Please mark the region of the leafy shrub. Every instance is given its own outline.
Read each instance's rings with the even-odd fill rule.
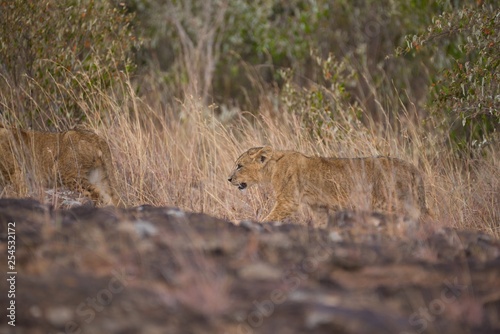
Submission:
[[[305,63],[310,49],[315,47],[314,35],[327,12],[327,1],[323,0],[304,1],[258,0],[254,1],[238,0],[231,1],[211,0],[162,1],[128,0],[127,4],[131,10],[137,12],[138,22],[149,35],[148,47],[153,50],[154,60],[165,70],[164,79],[170,83],[176,97],[185,92],[198,94],[205,103],[210,103],[209,97],[224,103],[233,100],[240,105],[245,104],[249,107],[256,98],[252,80],[261,83],[267,90],[267,84],[272,83],[278,78],[274,68],[293,67],[299,72]]]
[[[434,115],[445,125],[445,129],[450,131],[450,140],[460,149],[479,149],[499,139],[500,123],[500,73],[498,69],[500,62],[500,12],[497,4],[478,1],[478,5],[470,5],[435,17],[425,33],[408,37],[408,50],[415,52],[426,48],[430,45],[445,47],[448,55],[452,60],[449,66],[437,75],[432,86],[432,99],[430,105]]]
[[[360,122],[361,110],[356,103],[351,103],[351,97],[346,88],[355,77],[355,72],[347,59],[338,60],[331,53],[325,60],[313,51],[312,55],[323,76],[322,84],[315,84],[308,88],[300,87],[295,83],[292,70],[283,70],[279,72],[284,82],[280,98],[282,105],[286,111],[300,116],[304,127],[315,140],[338,140],[347,132],[359,126]]]
[[[117,8],[107,1],[81,0],[12,0],[0,2],[0,73],[1,77],[0,88],[5,111],[10,109],[24,112],[24,117],[32,123],[38,117],[43,122],[50,121],[39,115],[50,112],[70,118],[82,118],[83,114],[78,107],[77,99],[110,87],[122,71],[130,71],[133,67],[129,54],[132,47],[137,44],[137,39],[133,36],[130,25],[132,16],[125,13],[124,8]]]
[[[153,57],[164,71],[164,81],[171,83],[172,97],[182,97],[183,87],[195,84],[194,93],[208,104],[214,100],[219,103],[230,103],[254,110],[262,96],[276,93],[273,88],[282,84],[278,71],[284,68],[293,68],[293,81],[301,86],[308,86],[311,82],[322,84],[324,78],[309,53],[311,49],[317,50],[324,59],[331,53],[338,59],[349,58],[352,66],[357,72],[355,81],[348,87],[352,101],[357,100],[366,111],[365,115],[385,122],[384,113],[388,110],[397,115],[401,100],[407,105],[416,105],[419,112],[424,108],[430,76],[434,71],[434,63],[422,52],[410,59],[390,57],[394,52],[395,47],[404,42],[405,35],[418,32],[420,28],[429,25],[432,16],[452,7],[448,1],[402,1],[382,0],[352,1],[348,0],[330,1],[326,0],[256,1],[237,0],[233,1],[209,0],[164,1],[128,0],[127,4],[132,11],[136,11],[141,24],[149,34]]]

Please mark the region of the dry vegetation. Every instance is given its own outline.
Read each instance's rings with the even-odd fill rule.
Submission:
[[[406,118],[399,120],[399,131],[389,129],[379,130],[377,126],[363,126],[359,122],[337,121],[322,130],[327,140],[316,140],[305,127],[300,115],[276,111],[271,103],[263,103],[257,117],[249,113],[236,113],[230,117],[217,117],[213,106],[208,108],[192,96],[168,107],[160,105],[162,90],[160,86],[150,89],[147,96],[137,96],[133,84],[125,78],[121,86],[113,92],[102,91],[92,97],[76,99],[88,122],[87,127],[108,139],[114,158],[121,197],[128,206],[147,204],[162,206],[175,206],[188,211],[201,212],[232,221],[262,218],[270,209],[274,200],[269,189],[264,187],[251,189],[244,194],[236,190],[226,180],[237,156],[249,147],[266,144],[282,149],[292,149],[315,155],[346,157],[386,155],[410,161],[421,169],[425,176],[428,204],[434,214],[436,227],[449,226],[482,230],[500,237],[500,174],[498,148],[492,147],[483,158],[458,157],[438,136]],[[37,183],[19,192],[19,187],[6,187],[1,197],[10,196],[20,197],[31,196],[44,201],[44,192]],[[6,112],[20,120],[23,116],[14,109],[5,109],[8,105],[15,106],[10,100],[12,96],[1,95],[0,100]],[[65,124],[65,120],[56,112],[47,111],[45,117],[53,120],[55,124]],[[312,218],[304,211],[294,218],[298,222],[305,222]],[[52,198],[53,204],[58,205],[56,198]],[[402,116],[409,113],[403,108]]]
[[[498,56],[494,30],[498,25],[497,6],[487,1],[463,2],[476,15],[473,22],[477,40],[467,39],[466,48],[469,53],[481,46],[484,56],[474,58],[478,80],[466,82],[471,76],[461,71],[462,61],[472,55],[466,52],[456,55],[444,47],[429,42],[444,36],[443,45],[462,46],[460,36],[452,36],[458,29],[443,33],[438,19],[430,26],[430,17],[447,12],[455,28],[468,24],[461,21],[470,17],[443,0],[428,5],[405,1],[384,3],[369,1],[363,4],[311,2],[311,8],[300,2],[158,2],[142,11],[141,1],[120,2],[116,8],[111,2],[83,1],[77,5],[47,0],[43,2],[20,2],[10,7],[4,1],[0,29],[0,121],[12,126],[31,127],[36,130],[63,130],[80,123],[106,138],[112,150],[122,199],[128,207],[144,204],[173,206],[230,220],[259,219],[268,213],[274,199],[269,189],[257,188],[242,194],[230,186],[227,177],[237,156],[251,146],[266,144],[279,149],[292,149],[312,155],[347,157],[386,155],[407,160],[420,168],[425,176],[428,204],[435,217],[434,225],[478,229],[500,237],[500,182],[497,97]],[[151,63],[157,55],[160,44],[170,44],[173,57],[163,59],[164,71],[155,66],[133,63],[131,55],[144,39]],[[35,180],[27,180],[29,187],[14,185],[0,190],[0,197],[33,197],[47,202],[46,193]],[[414,39],[403,57],[394,57],[394,52],[415,27],[431,34]],[[247,111],[227,108],[232,102],[227,94],[236,91],[246,96],[247,102],[239,105],[259,106]],[[448,95],[454,103],[435,104],[426,92],[434,89],[443,94],[450,91],[449,84],[459,91]],[[439,73],[454,61],[459,65],[455,70],[465,82]],[[309,212],[301,212],[294,220],[303,224],[311,219]],[[467,105],[461,94],[467,84],[469,88]],[[61,203],[56,196],[49,199],[56,207]],[[472,108],[478,98],[483,110]],[[220,106],[207,103],[212,98],[219,101]],[[294,29],[283,31],[283,21]],[[469,149],[453,146],[465,142]],[[135,29],[153,34],[145,37]],[[50,6],[52,15],[44,14]]]

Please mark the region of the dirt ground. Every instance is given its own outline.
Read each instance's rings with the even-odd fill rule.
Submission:
[[[401,219],[372,213],[340,212],[330,217],[327,227],[319,228],[289,224],[262,224],[246,221],[235,224],[202,214],[184,212],[174,208],[143,206],[125,209],[81,206],[65,210],[55,210],[34,200],[0,199],[0,253],[8,255],[8,223],[15,223],[15,298],[10,298],[7,291],[13,289],[12,281],[2,280],[0,333],[32,334],[73,333],[159,334],[164,333],[371,333],[455,333],[500,333],[500,241],[479,232],[433,228],[432,221],[417,226]],[[15,300],[15,328],[7,323],[11,300]],[[6,256],[1,255],[4,273],[9,272]]]

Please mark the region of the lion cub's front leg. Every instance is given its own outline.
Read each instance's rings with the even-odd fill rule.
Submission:
[[[289,196],[281,196],[278,197],[275,205],[267,217],[266,217],[261,221],[265,222],[276,221],[280,221],[290,216],[297,211],[299,203],[295,197]]]

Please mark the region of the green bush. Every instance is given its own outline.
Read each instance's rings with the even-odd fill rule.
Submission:
[[[356,103],[351,103],[351,97],[346,88],[347,83],[355,79],[355,72],[347,59],[338,60],[331,53],[325,60],[313,51],[311,55],[323,76],[322,84],[316,84],[307,88],[298,86],[295,82],[292,70],[287,69],[279,71],[280,75],[284,82],[280,97],[281,105],[286,111],[300,116],[304,130],[308,131],[314,140],[328,141],[341,139],[347,132],[353,129],[359,129],[362,111]],[[336,134],[336,138],[332,138],[332,134]]]
[[[364,117],[385,121],[384,114],[387,110],[397,115],[401,100],[406,106],[415,105],[421,113],[426,100],[430,74],[439,67],[423,53],[409,58],[390,57],[408,34],[415,33],[430,23],[432,16],[452,7],[447,1],[413,1],[373,0],[361,1],[339,0],[248,1],[192,0],[186,1],[128,0],[129,9],[138,13],[139,24],[149,33],[149,43],[154,59],[164,71],[164,79],[172,88],[172,97],[179,97],[185,89],[178,89],[195,82],[199,85],[195,90],[205,102],[229,103],[253,110],[258,110],[259,99],[266,95],[273,94],[283,82],[277,72],[284,68],[293,68],[293,81],[303,87],[324,83],[321,71],[317,71],[314,60],[309,54],[311,49],[317,50],[324,59],[331,53],[338,59],[348,58],[357,73],[356,78],[346,88],[351,94],[351,100],[359,102],[366,111]],[[223,20],[217,19],[217,13],[223,13]]]
[[[267,84],[274,83],[278,77],[275,69],[286,67],[294,67],[298,76],[307,61],[310,49],[316,47],[314,36],[319,28],[320,22],[327,13],[328,5],[326,0],[303,1],[259,0],[254,1],[240,0],[229,1],[211,0],[169,1],[151,0],[127,0],[130,10],[137,13],[138,23],[148,35],[147,45],[152,51],[153,59],[164,71],[164,78],[172,88],[175,97],[186,91],[192,91],[189,86],[197,83],[194,91],[207,102],[215,101],[225,103],[232,101],[236,104],[257,107],[253,103],[261,92],[254,89],[268,89]],[[206,101],[208,94],[212,100]]]
[[[459,149],[480,149],[494,142],[498,142],[500,127],[500,73],[498,68],[500,63],[500,11],[496,1],[484,2],[479,0],[478,5],[470,5],[435,17],[425,33],[408,37],[408,51],[417,52],[423,49],[437,46],[447,51],[447,55],[451,61],[447,67],[435,77],[432,87],[432,97],[429,105],[434,115],[449,133],[451,141]]]
[[[50,113],[70,118],[82,118],[83,114],[77,104],[78,99],[85,98],[110,87],[123,71],[129,71],[134,67],[129,56],[132,47],[137,44],[137,39],[132,33],[130,25],[133,15],[126,14],[123,8],[117,8],[107,1],[81,0],[11,0],[0,2],[0,89],[5,110],[15,110],[26,117],[25,121],[30,123],[38,121],[51,122],[44,116]]]

